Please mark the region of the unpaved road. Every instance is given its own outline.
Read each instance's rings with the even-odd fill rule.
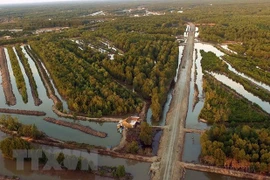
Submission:
[[[190,23],[190,31],[188,37],[187,43],[185,47],[182,62],[180,66],[178,77],[179,77],[174,89],[173,98],[170,108],[170,110],[167,116],[166,123],[169,128],[165,130],[160,144],[160,149],[158,155],[161,159],[160,163],[159,170],[155,171],[152,179],[157,180],[161,179],[166,180],[173,180],[181,178],[181,168],[179,165],[179,161],[181,158],[183,146],[185,131],[184,133],[185,122],[187,114],[188,108],[188,100],[190,87],[191,69],[193,58],[194,34],[195,26]]]

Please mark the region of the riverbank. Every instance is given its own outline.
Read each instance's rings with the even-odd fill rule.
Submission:
[[[26,110],[16,109],[12,109],[0,108],[0,113],[4,113],[15,114],[25,115],[36,116],[45,116],[46,114],[45,112],[39,111]]]
[[[124,153],[114,151],[109,148],[106,149],[102,147],[94,146],[91,145],[74,142],[67,142],[52,138],[43,133],[41,134],[43,134],[42,138],[36,139],[29,137],[25,137],[19,136],[17,132],[15,131],[11,131],[2,126],[0,126],[0,131],[13,136],[16,136],[27,141],[31,143],[46,145],[54,147],[64,148],[68,149],[79,150],[85,150],[96,154],[107,155],[109,156],[121,158],[133,160],[145,162],[155,162],[157,158],[156,156],[149,157],[147,156],[138,155],[134,154]]]
[[[5,95],[6,103],[7,105],[12,106],[16,105],[16,98],[13,92],[12,88],[11,79],[10,81],[10,76],[7,64],[7,61],[3,47],[1,47],[0,50],[0,69],[2,78],[2,82],[3,90]]]
[[[263,175],[259,174],[251,173],[240,171],[233,170],[229,169],[221,168],[213,166],[209,166],[200,164],[196,164],[183,162],[180,162],[180,165],[184,168],[199,171],[215,173],[222,174],[227,176],[231,176],[235,177],[248,179],[261,180],[270,180],[270,177],[268,176]]]
[[[102,138],[103,138],[107,137],[107,133],[102,132],[98,131],[97,131],[93,129],[88,126],[84,126],[79,124],[68,122],[61,120],[57,120],[53,118],[47,117],[42,120],[44,120],[48,122],[62,126],[68,127],[74,129],[78,130],[87,134],[88,134]]]
[[[16,45],[15,49],[20,60],[24,68],[26,74],[28,78],[31,91],[32,96],[34,101],[35,106],[40,106],[38,105],[42,104],[42,100],[39,98],[39,94],[38,94],[36,82],[33,76],[33,73],[28,61],[30,60],[26,57],[26,55],[23,51],[23,47],[17,46]]]

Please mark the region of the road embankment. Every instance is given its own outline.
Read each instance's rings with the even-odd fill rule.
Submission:
[[[173,97],[170,108],[166,118],[166,126],[169,127],[165,130],[161,139],[160,147],[158,153],[158,155],[161,159],[159,167],[152,174],[152,180],[159,180],[161,179],[166,180],[170,180],[179,179],[182,168],[177,166],[177,161],[181,160],[181,156],[183,149],[184,138],[185,134],[184,130],[185,124],[188,108],[188,98],[190,90],[191,68],[192,67],[194,39],[194,32],[195,26],[190,23],[191,30],[189,33],[186,45],[183,52],[183,55],[178,74],[179,78],[176,83],[174,88]]]
[[[5,97],[7,105],[12,106],[16,105],[16,98],[13,92],[12,87],[12,86],[10,78],[9,70],[7,65],[7,61],[4,50],[1,46],[0,51],[0,68],[2,79],[2,84]]]
[[[48,117],[44,118],[45,121],[55,124],[67,127],[78,130],[87,134],[88,134],[99,137],[103,138],[107,137],[107,133],[102,132],[98,131],[95,130],[90,127],[81,125],[82,124],[73,123],[61,120],[57,120],[53,118]]]

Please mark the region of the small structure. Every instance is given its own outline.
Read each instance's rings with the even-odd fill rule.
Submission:
[[[11,39],[11,36],[4,36],[3,39],[7,40]]]
[[[135,128],[137,124],[140,124],[140,117],[136,116],[131,116],[127,118],[119,121],[118,125],[117,123],[117,128],[120,133],[122,133],[122,131],[124,128],[128,129]]]

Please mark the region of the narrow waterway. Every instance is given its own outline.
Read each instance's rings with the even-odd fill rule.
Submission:
[[[8,107],[3,100],[5,99],[3,92],[2,85],[1,86],[1,90],[0,97],[2,100],[0,106],[0,108],[9,108],[16,109],[33,110],[42,111],[46,112],[46,116],[67,121],[70,122],[74,122],[79,123],[83,125],[88,126],[96,130],[106,132],[109,136],[106,138],[101,138],[86,134],[77,130],[66,127],[63,127],[56,124],[52,124],[47,122],[42,119],[45,117],[40,117],[20,115],[12,115],[13,117],[17,117],[19,121],[24,124],[35,124],[40,130],[44,132],[49,136],[62,140],[67,141],[75,141],[81,143],[85,143],[98,146],[109,147],[113,147],[119,144],[121,137],[121,135],[117,132],[116,127],[116,123],[101,123],[86,121],[80,121],[67,118],[63,118],[59,117],[52,111],[53,101],[47,96],[45,87],[40,77],[36,67],[32,59],[27,54],[25,50],[23,51],[28,59],[31,69],[33,72],[33,76],[35,80],[38,87],[38,91],[40,98],[43,102],[40,106],[34,106],[33,98],[32,98],[28,79],[25,73],[24,69],[19,60],[19,64],[21,68],[25,78],[28,95],[29,102],[25,105],[21,100],[21,102],[12,107]],[[17,88],[16,84],[14,84],[13,90]],[[13,84],[16,81],[13,79]]]
[[[24,46],[21,46],[22,50],[22,51],[24,54],[24,55],[27,59],[30,66],[31,70],[33,74],[33,76],[37,86],[37,89],[39,97],[42,101],[43,103],[43,100],[48,100],[48,96],[47,96],[45,87],[40,77],[36,66],[34,62],[30,56],[26,52]]]
[[[258,105],[265,111],[268,113],[270,113],[270,103],[262,100],[256,96],[255,96],[251,93],[244,89],[244,87],[240,84],[236,82],[224,75],[218,74],[213,72],[209,73],[216,78],[219,81],[228,86],[234,90],[239,94],[241,95],[250,101],[257,104]]]
[[[199,50],[203,50],[207,52],[212,52],[216,54],[220,59],[225,54],[213,46],[209,44],[199,43],[195,43],[194,48],[192,74],[190,84],[189,107],[188,113],[186,121],[186,128],[201,129],[205,129],[209,128],[206,124],[199,121],[199,115],[204,105],[203,82],[203,74],[201,65],[201,61],[202,57]],[[200,134],[192,133],[186,133],[185,137],[185,141],[183,154],[182,159],[184,162],[188,162],[199,163],[199,158],[201,150],[200,138]],[[215,76],[218,80],[232,88],[249,100],[260,105],[265,111],[270,111],[270,107],[269,103],[264,102],[255,96],[245,90],[242,85],[231,80],[225,76],[216,74]],[[208,173],[197,171],[190,170],[186,170],[185,176],[184,180],[192,180],[196,179],[205,180],[218,180],[222,179],[231,180],[238,180],[242,179],[213,173]],[[229,70],[245,78],[250,80],[250,78],[242,73],[238,73],[229,63],[228,66]],[[195,100],[194,101],[195,85],[198,89],[198,102],[194,104]],[[264,85],[260,84],[261,88]]]
[[[199,163],[199,157],[201,150],[200,138],[200,134],[196,133],[186,133],[185,136],[185,144],[183,154],[182,161],[186,162]]]
[[[85,121],[76,121],[72,119],[58,117],[52,110],[53,101],[47,97],[45,88],[34,63],[30,56],[23,49],[31,68],[35,80],[38,87],[38,92],[40,97],[43,102],[40,106],[34,106],[33,100],[32,98],[28,79],[26,75],[23,67],[20,61],[18,61],[26,82],[29,101],[26,105],[22,102],[11,108],[18,109],[46,111],[47,116],[71,122],[75,122],[87,126],[89,126],[98,131],[104,131],[109,134],[107,138],[100,138],[83,133],[77,130],[49,123],[43,120],[44,117],[40,117],[19,115],[11,115],[18,118],[19,122],[26,124],[34,124],[42,131],[54,138],[67,141],[75,141],[81,143],[85,143],[98,146],[109,147],[113,147],[119,144],[121,136],[116,129],[116,123],[100,123]],[[0,174],[11,176],[18,176],[22,179],[31,179],[35,180],[38,179],[42,180],[53,179],[57,180],[60,179],[75,179],[79,177],[82,179],[107,179],[102,177],[98,177],[91,174],[78,173],[74,172],[57,173],[49,171],[43,172],[31,171],[31,166],[30,162],[25,163],[25,171],[20,171],[16,170],[16,162],[8,159],[4,159],[0,155]],[[148,173],[150,165],[149,163],[143,163],[136,161],[127,160],[119,158],[114,158],[107,156],[103,156],[97,155],[101,165],[110,165],[114,166],[121,165],[125,165],[127,172],[131,172],[135,177],[135,179],[149,179]],[[0,108],[8,108],[4,101],[1,101]],[[0,98],[4,99],[3,89],[1,84]],[[0,138],[2,139],[7,136],[4,133],[0,132]],[[53,83],[52,84],[58,97],[61,97],[58,92]],[[11,65],[9,63],[9,69],[12,75]],[[14,76],[13,79],[14,88],[16,88]]]
[[[153,121],[152,118],[152,111],[150,107],[149,108],[147,112],[146,119],[147,123],[151,125],[158,126],[164,126],[166,123],[166,117],[169,110],[173,94],[173,86],[169,91],[167,95],[167,98],[165,103],[163,107],[162,115],[161,116],[160,121]],[[182,58],[183,54],[184,46],[180,46],[179,45],[178,67],[177,65],[176,74],[174,78],[174,81],[177,82],[178,78],[178,74]]]
[[[256,85],[269,91],[270,93],[270,86],[264,83],[257,81],[254,79],[246,75],[245,74],[238,71],[229,64],[228,62],[224,61],[228,66],[228,69],[238,75],[250,81]]]
[[[234,73],[250,81],[258,86],[263,88],[269,91],[270,93],[270,86],[266,84],[256,80],[254,78],[250,77],[247,75],[243,73],[238,71],[230,64],[223,59],[222,56],[226,55],[221,51],[212,45],[210,44],[200,43],[196,43],[195,46],[195,48],[198,47],[198,49],[204,50],[206,52],[212,52],[218,57],[222,60],[228,65],[228,69]]]
[[[13,70],[11,65],[10,58],[8,52],[8,51],[5,47],[4,50],[7,62],[8,70],[10,75],[10,79],[12,87],[13,92],[16,98],[16,103],[21,103],[23,102],[22,97],[19,92],[17,86],[16,81]]]
[[[55,86],[55,85],[52,78],[51,77],[51,76],[47,69],[42,61],[40,61],[41,64],[46,73],[49,78],[51,84],[54,90],[55,94],[61,101],[63,105],[63,110],[68,112],[69,110],[68,111],[68,106],[66,100],[63,99],[58,90]],[[32,46],[28,45],[29,49],[31,49],[31,47]]]
[[[199,115],[204,105],[203,83],[203,74],[201,65],[201,61],[202,57],[200,53],[201,48],[202,49],[206,49],[209,47],[203,47],[202,48],[201,43],[195,43],[194,46],[193,59],[193,63],[191,73],[192,73],[191,77],[190,86],[189,103],[189,107],[187,116],[186,121],[186,128],[199,129],[204,129],[208,128],[207,124],[199,121]],[[195,86],[199,87],[198,88],[198,97],[195,97]]]
[[[227,44],[223,44],[225,45],[221,45],[222,48],[234,54],[236,54],[238,53],[234,51],[230,49],[229,49]]]
[[[26,86],[28,98],[27,106],[24,107],[26,107],[30,105],[31,106],[35,105],[34,104],[34,101],[32,95],[31,89],[30,87],[29,80],[28,76],[27,76],[24,68],[22,63],[21,62],[19,58],[16,50],[14,46],[13,49],[13,50],[17,58],[17,60],[19,64],[20,68],[24,78]],[[24,104],[17,103],[17,106],[22,107],[23,105]]]

